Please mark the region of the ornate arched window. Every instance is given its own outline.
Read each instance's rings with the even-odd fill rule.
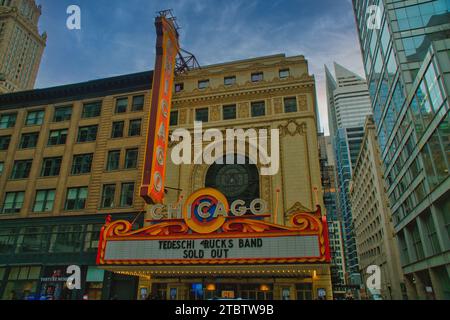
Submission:
[[[247,157],[245,157],[245,164],[226,164],[226,156],[220,161],[218,161],[209,167],[206,176],[205,186],[217,189],[222,192],[230,203],[238,199],[245,201],[247,208],[250,204],[252,200],[260,198],[260,188],[259,173],[256,165],[251,163]]]

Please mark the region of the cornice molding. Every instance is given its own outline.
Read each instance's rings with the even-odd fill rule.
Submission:
[[[223,85],[213,88],[201,89],[203,90],[196,89],[191,92],[181,93],[175,94],[173,98],[173,105],[180,105],[198,102],[204,102],[227,98],[261,94],[267,94],[285,91],[294,89],[309,88],[314,87],[314,79],[307,77],[303,77],[299,78],[292,78],[290,80],[281,80],[265,81],[258,82],[258,85],[249,81],[242,85],[225,86]]]
[[[259,62],[254,61],[228,64],[207,66],[203,68],[199,69],[193,70],[188,73],[177,76],[176,81],[181,81],[211,76],[228,74],[233,75],[234,73],[254,71],[265,69],[268,69],[276,67],[281,68],[287,67],[291,67],[294,65],[307,65],[307,61],[304,57],[294,60],[284,57],[273,58],[268,57],[265,61],[263,57]],[[273,59],[278,59],[274,62]]]
[[[4,94],[0,94],[0,110],[4,110],[12,108],[35,106],[41,106],[63,102],[73,101],[99,97],[104,96],[135,91],[146,90],[150,90],[152,86],[153,71],[148,71],[140,73],[128,75],[95,80],[82,83],[61,86],[44,89],[40,89]]]

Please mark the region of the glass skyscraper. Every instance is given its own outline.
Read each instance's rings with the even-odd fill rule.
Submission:
[[[346,276],[346,284],[353,285],[360,285],[360,278],[358,261],[349,193],[349,187],[352,176],[352,171],[357,159],[364,134],[364,123],[367,115],[372,114],[370,99],[367,84],[365,80],[356,74],[340,65],[336,63],[334,64],[336,80],[334,79],[329,70],[325,66],[326,78],[326,83],[330,132],[334,151],[336,174],[336,182],[338,215],[342,223],[345,252]]]
[[[429,299],[450,299],[450,181],[449,177],[450,161],[450,121],[448,113],[449,107],[450,77],[450,0],[421,0],[415,1],[381,0],[353,0],[354,10],[376,126],[381,150],[384,174],[397,241],[400,251],[406,289],[410,298]]]

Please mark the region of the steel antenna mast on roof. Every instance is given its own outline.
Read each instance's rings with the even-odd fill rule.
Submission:
[[[193,54],[186,50],[180,48],[177,56],[175,70],[175,75],[179,75],[191,70],[196,69],[201,69],[200,65],[194,54]],[[166,10],[158,11],[157,14],[160,17],[164,17],[172,22],[178,33],[181,28],[178,23],[176,18],[173,13],[173,9],[168,9]]]

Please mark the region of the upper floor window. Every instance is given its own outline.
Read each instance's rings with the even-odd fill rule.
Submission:
[[[123,183],[121,187],[121,191],[120,204],[121,207],[129,207],[133,205],[134,189],[134,183]]]
[[[128,136],[140,136],[141,134],[141,119],[136,119],[134,120],[130,120],[128,134]]]
[[[204,89],[208,87],[209,87],[210,81],[208,80],[199,80],[198,83],[198,89]]]
[[[56,122],[70,121],[72,114],[72,106],[64,106],[60,107],[56,107],[55,109],[53,121]]]
[[[139,95],[141,96],[135,96],[133,97],[132,106],[132,111],[141,111],[143,110],[144,102],[144,95]]]
[[[41,125],[43,122],[44,117],[45,113],[44,110],[36,110],[34,111],[29,111],[27,115],[26,122],[25,124],[28,125]]]
[[[195,112],[195,120],[198,121],[204,122],[208,122],[209,118],[209,109],[207,108],[203,108],[199,109],[196,109]]]
[[[19,213],[20,212],[23,205],[24,199],[24,193],[25,192],[22,191],[18,192],[7,192],[5,195],[4,203],[3,204],[2,213],[7,214]]]
[[[51,146],[65,144],[66,142],[67,137],[68,133],[68,129],[62,129],[60,130],[56,130],[50,131],[48,142],[48,145]]]
[[[124,123],[124,121],[120,121],[118,122],[113,122],[112,127],[111,139],[112,138],[116,138],[123,137]]]
[[[78,142],[90,142],[95,141],[97,136],[98,127],[97,125],[93,125],[93,126],[80,127],[79,129],[78,136]]]
[[[170,126],[177,126],[178,124],[178,110],[173,110],[175,111],[171,111],[170,116]]]
[[[176,84],[175,85],[175,92],[180,92],[184,90],[184,84],[182,83],[178,83]]]
[[[8,150],[11,138],[11,136],[9,135],[7,136],[0,136],[0,151],[3,151]]]
[[[2,114],[0,117],[0,129],[4,129],[14,127],[16,122],[17,117],[17,113],[9,113],[7,114]]]
[[[46,158],[43,160],[43,164],[41,174],[42,177],[58,176],[60,172],[62,157],[54,157],[52,158]]]
[[[55,189],[52,189],[48,190],[37,190],[34,204],[33,208],[33,212],[51,212],[53,209],[54,202],[55,198],[55,194],[56,190]]]
[[[14,162],[13,170],[11,175],[11,179],[24,179],[28,178],[30,173],[32,164],[32,160],[19,160]]]
[[[288,78],[290,75],[290,70],[288,69],[281,69],[283,70],[279,70],[279,78],[282,79]]]
[[[264,116],[265,114],[265,103],[264,101],[260,101],[258,102],[252,102],[251,105],[251,116],[254,117]]]
[[[22,134],[21,138],[20,145],[19,144],[20,149],[34,148],[36,147],[39,136],[39,132],[35,132],[37,133],[30,133]]]
[[[102,102],[100,101],[96,101],[98,102],[94,102],[86,103],[83,105],[82,118],[89,118],[96,117],[100,116],[101,112],[101,106]]]
[[[286,113],[295,112],[297,112],[297,101],[296,97],[287,97],[289,98],[284,98],[284,109]]]
[[[114,207],[114,201],[116,186],[115,184],[107,184],[109,185],[104,185],[103,188],[101,204],[101,208],[110,208]]]
[[[65,206],[65,210],[80,210],[85,208],[86,200],[87,200],[88,188],[86,187],[78,187],[74,188],[68,188]]]
[[[224,85],[234,85],[236,82],[236,76],[228,76],[230,77],[225,77],[224,80]]]
[[[223,106],[223,120],[227,120],[236,119],[236,105],[225,105],[227,106]]]
[[[108,152],[107,166],[106,170],[109,171],[117,170],[119,169],[120,155],[121,151],[119,150],[113,150]]]
[[[251,77],[251,81],[254,82],[258,82],[263,80],[263,72],[259,72],[255,73],[252,73]]]
[[[93,158],[93,154],[82,154],[80,155],[74,155],[73,160],[71,172],[72,175],[85,174],[90,173],[91,171],[92,162]]]
[[[115,113],[125,113],[127,111],[128,103],[128,98],[118,98],[116,101]]]
[[[136,148],[134,149],[130,149],[126,150],[125,163],[125,169],[132,169],[137,167],[138,153],[138,149]]]
[[[4,162],[0,162],[0,175],[2,175],[4,170]]]

